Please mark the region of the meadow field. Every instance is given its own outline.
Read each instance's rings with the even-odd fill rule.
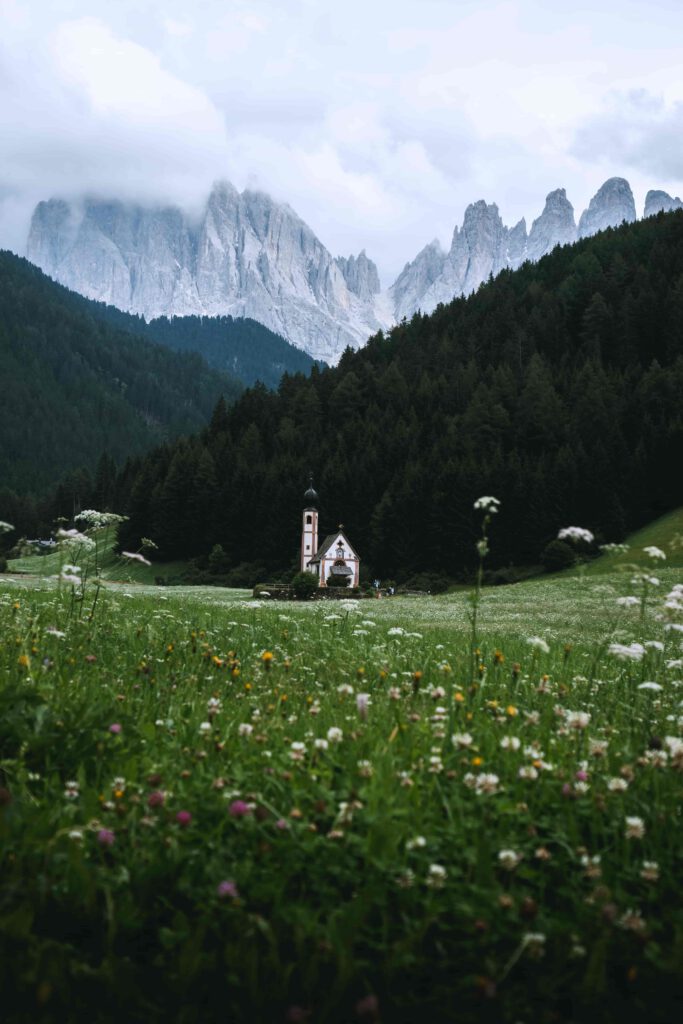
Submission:
[[[481,592],[473,636],[469,594],[329,602],[255,601],[248,592],[105,582],[84,587],[40,577],[0,577],[0,975],[4,1020],[25,1021],[372,1022],[672,1022],[680,1019],[683,934],[681,807],[683,772],[683,597],[680,570],[641,553],[641,570],[615,567],[601,575],[565,575]]]

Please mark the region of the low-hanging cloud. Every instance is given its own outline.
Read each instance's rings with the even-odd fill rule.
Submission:
[[[162,0],[54,0],[49,4],[0,0],[0,244],[22,252],[34,203],[54,195],[77,199],[85,194],[200,210],[215,179],[228,178],[236,187],[258,186],[290,204],[334,254],[366,251],[378,262],[384,285],[435,235],[447,244],[469,201],[497,201],[506,224],[539,215],[547,191],[565,185],[578,214],[606,175],[628,173],[637,193],[681,178],[674,136],[680,129],[680,89],[675,64],[644,0],[606,0],[605,8],[615,8],[608,50],[601,43],[606,13],[547,8],[540,20],[536,0],[396,0],[367,4],[366,0],[347,0],[343,6],[308,0]],[[637,102],[607,108],[604,98],[612,88],[627,93],[635,80],[638,87],[667,90],[668,104],[648,115]],[[675,9],[678,0],[653,0],[657,6]]]
[[[611,96],[607,107],[584,123],[578,131],[572,149],[578,157],[585,160],[608,160],[622,165],[625,169],[634,168],[652,175],[657,180],[679,182],[683,180],[683,101],[667,103],[662,96],[653,95],[644,89]]]

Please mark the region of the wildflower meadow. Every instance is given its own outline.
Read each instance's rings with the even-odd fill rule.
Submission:
[[[3,1009],[12,1021],[350,1022],[355,1021],[667,1022],[679,1019],[683,936],[681,797],[683,774],[683,588],[659,548],[638,552],[638,567],[591,577],[569,575],[473,593],[328,602],[262,602],[241,591],[127,585],[88,579],[76,559],[57,578],[0,579],[0,973]],[[486,523],[496,509],[480,505]]]

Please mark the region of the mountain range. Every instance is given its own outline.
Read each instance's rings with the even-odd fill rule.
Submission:
[[[346,347],[359,348],[369,336],[420,310],[426,314],[457,296],[468,294],[505,268],[515,269],[526,261],[536,261],[557,247],[636,219],[635,201],[628,181],[614,176],[602,185],[576,223],[573,207],[562,187],[549,193],[543,209],[528,231],[524,218],[511,228],[504,225],[497,205],[480,200],[467,206],[462,226],[456,226],[448,252],[435,240],[424,247],[386,291],[381,289],[377,267],[365,253],[335,259],[295,211],[262,192],[247,190],[240,192],[227,182],[216,183],[198,219],[175,207],[153,207],[93,198],[71,203],[57,197],[38,204],[32,216],[26,256],[56,280],[79,293],[144,317],[225,316],[253,318],[318,359],[335,364]],[[646,194],[644,217],[683,207],[681,199],[653,189]]]

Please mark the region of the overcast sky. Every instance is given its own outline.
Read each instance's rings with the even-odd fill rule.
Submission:
[[[434,236],[447,245],[469,202],[482,198],[497,202],[506,223],[539,215],[547,191],[564,185],[578,215],[604,179],[617,173],[631,180],[639,215],[648,187],[683,192],[683,20],[680,0],[576,0],[562,5],[543,0],[418,0],[0,0],[0,244],[23,254],[30,211],[40,198],[89,194],[200,207],[214,179],[229,178],[237,187],[258,186],[294,207],[335,256],[365,249],[377,261],[384,286]]]

